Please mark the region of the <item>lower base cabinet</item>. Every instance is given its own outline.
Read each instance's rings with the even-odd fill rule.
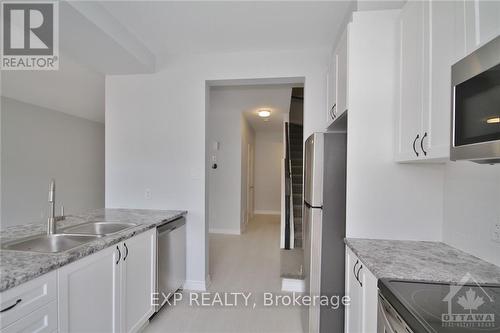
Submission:
[[[61,332],[119,332],[120,305],[120,283],[121,261],[118,246],[113,246],[61,268],[58,273],[59,292],[58,296],[59,306],[59,328]]]
[[[155,288],[156,238],[156,229],[152,229],[95,254],[63,267],[58,270],[59,293],[58,297],[59,305],[59,331],[64,332],[134,332],[140,329],[153,313],[154,309],[152,305],[151,298]]]
[[[350,249],[346,248],[346,267],[345,271],[346,277],[345,283],[346,291],[346,296],[350,296],[350,305],[346,306],[345,315],[345,333],[377,333],[377,322],[378,294],[377,279],[364,265]]]
[[[156,287],[156,228],[153,232],[146,232],[130,239],[124,242],[123,245],[125,251],[122,265],[121,280],[121,297],[120,302],[122,305],[121,309],[122,319],[121,331],[126,332],[134,332],[138,331],[154,312],[153,304],[151,299]]]
[[[51,272],[1,293],[0,294],[0,332],[10,333],[29,332],[49,333],[56,332],[58,328],[58,323],[57,284],[57,279],[56,272]]]

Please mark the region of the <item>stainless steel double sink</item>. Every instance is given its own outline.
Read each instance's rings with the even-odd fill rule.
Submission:
[[[46,253],[57,253],[66,251],[106,236],[137,226],[135,223],[95,221],[96,222],[88,222],[73,226],[68,227],[61,229],[60,233],[39,235],[29,237],[16,240],[2,244],[2,249],[8,250],[23,251]]]

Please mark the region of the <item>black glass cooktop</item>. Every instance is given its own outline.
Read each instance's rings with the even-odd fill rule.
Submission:
[[[385,279],[381,279],[378,283],[380,291],[412,329],[417,333],[437,332],[442,333],[453,333],[490,332],[500,333],[500,285],[485,285],[475,283],[472,277],[466,277],[463,284],[449,285],[451,284]]]

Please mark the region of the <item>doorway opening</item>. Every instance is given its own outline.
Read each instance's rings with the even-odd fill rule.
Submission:
[[[292,82],[286,82],[225,82],[209,83],[207,90],[206,136],[206,156],[207,160],[206,185],[209,266],[212,288],[223,290],[235,287],[235,281],[241,281],[243,290],[248,290],[249,284],[260,290],[282,291],[281,250],[286,242],[289,248],[300,247],[302,243],[302,199],[303,109],[304,91],[303,78]]]

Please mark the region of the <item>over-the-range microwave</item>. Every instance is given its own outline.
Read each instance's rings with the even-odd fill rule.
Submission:
[[[454,161],[459,160],[469,160],[480,163],[500,163],[500,35],[452,66],[452,102],[450,159]]]

